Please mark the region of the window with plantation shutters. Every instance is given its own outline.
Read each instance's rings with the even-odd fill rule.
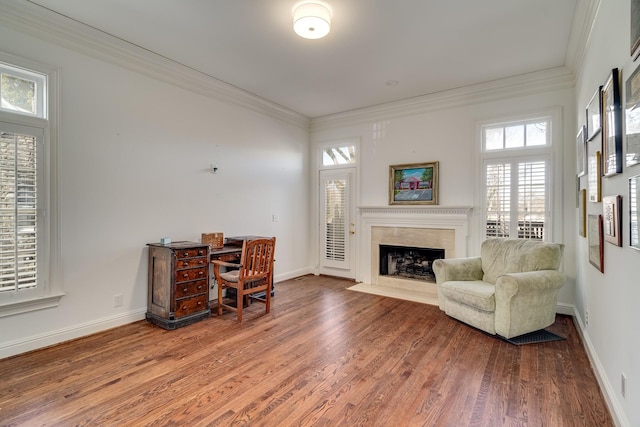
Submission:
[[[13,56],[8,56],[0,52],[0,318],[57,306],[64,294],[59,267],[58,215],[57,205],[57,112],[54,108],[57,104],[57,71],[45,65]]]
[[[514,123],[490,125],[483,127],[482,139],[483,143],[484,177],[484,224],[486,237],[512,237],[542,240],[548,239],[550,208],[550,178],[551,164],[550,119],[536,119]]]
[[[0,292],[23,290],[37,286],[37,252],[38,211],[37,164],[40,160],[38,156],[39,152],[36,136],[3,131],[0,134]]]

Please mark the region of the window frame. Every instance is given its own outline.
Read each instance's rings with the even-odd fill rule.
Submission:
[[[524,162],[533,162],[542,160],[546,162],[545,203],[545,220],[544,241],[558,241],[557,230],[562,230],[562,214],[560,210],[563,201],[557,197],[562,194],[562,171],[558,168],[562,161],[562,132],[562,115],[560,107],[540,112],[485,121],[477,123],[478,152],[480,161],[478,163],[480,177],[477,190],[478,197],[477,205],[481,211],[478,216],[478,226],[480,242],[488,238],[486,229],[487,219],[487,164],[510,163],[513,168],[511,174],[518,174],[518,164]],[[485,150],[485,129],[499,126],[526,125],[543,120],[547,122],[547,145],[542,145],[515,147],[489,150]],[[517,198],[511,200],[511,215],[517,215],[509,221],[517,223],[518,203]],[[513,238],[518,236],[517,229],[510,228],[510,234]],[[512,189],[512,195],[518,193]]]
[[[16,291],[0,291],[0,318],[57,306],[64,295],[63,285],[59,265],[60,253],[58,195],[58,138],[57,93],[59,74],[58,70],[52,67],[12,55],[0,52],[0,63],[45,76],[47,89],[43,101],[43,117],[12,111],[0,110],[0,120],[6,127],[23,131],[28,134],[33,133],[41,133],[43,148],[43,161],[38,166],[39,180],[42,188],[37,189],[43,230],[38,230],[38,239],[43,241],[38,250],[38,284],[36,288]]]

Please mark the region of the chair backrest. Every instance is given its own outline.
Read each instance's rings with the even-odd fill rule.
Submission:
[[[551,243],[528,239],[500,238],[492,238],[484,241],[481,247],[481,256],[483,275],[483,280],[494,284],[500,275],[510,273],[545,270],[558,270],[562,256],[564,244]]]
[[[261,238],[243,242],[243,248],[241,258],[241,267],[239,273],[239,280],[250,281],[271,277],[274,259],[275,243],[276,237],[271,238]]]

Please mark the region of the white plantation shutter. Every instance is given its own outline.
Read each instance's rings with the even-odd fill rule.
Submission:
[[[350,230],[349,226],[350,216],[349,198],[350,186],[350,172],[343,170],[326,170],[320,172],[321,196],[320,206],[321,218],[320,243],[320,266],[325,267],[345,269],[350,269]]]
[[[546,217],[547,184],[546,161],[536,161],[534,162],[522,162],[518,164],[518,237],[544,240],[544,228]]]
[[[487,237],[508,237],[510,232],[511,204],[511,190],[510,186],[511,180],[511,164],[491,164],[486,166],[486,233]]]
[[[487,163],[485,169],[486,207],[485,215],[486,219],[486,237],[514,237],[544,240],[548,209],[548,185],[549,185],[547,160],[527,160],[517,159],[507,160],[503,159],[500,163]]]
[[[36,137],[0,130],[0,291],[15,291],[37,287],[37,254],[38,244],[36,236],[38,230],[37,169],[39,151]]]

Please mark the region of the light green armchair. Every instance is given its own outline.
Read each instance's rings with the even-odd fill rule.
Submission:
[[[448,315],[488,333],[510,338],[542,329],[554,323],[555,319],[558,290],[565,284],[565,275],[558,271],[565,245],[524,239],[491,238],[482,243],[480,257],[435,260],[433,264],[437,285],[439,307]]]

